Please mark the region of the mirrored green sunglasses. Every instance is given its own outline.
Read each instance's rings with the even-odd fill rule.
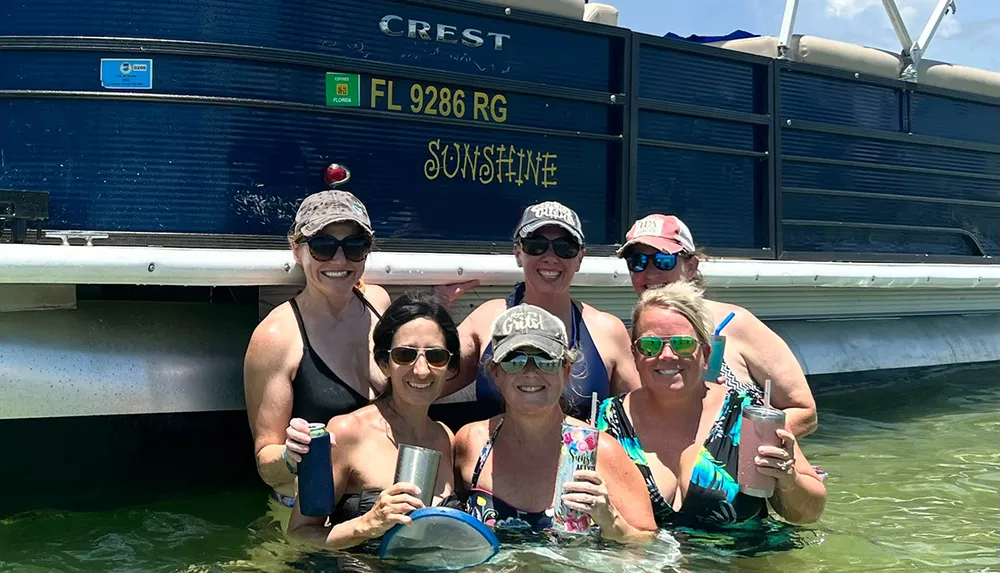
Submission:
[[[694,336],[681,335],[665,338],[654,336],[647,336],[641,337],[635,340],[634,345],[640,354],[646,357],[655,357],[660,355],[666,344],[669,344],[674,353],[679,356],[690,356],[694,354],[699,345],[699,341]]]
[[[512,374],[517,373],[524,369],[530,358],[541,371],[549,374],[557,372],[562,364],[562,359],[558,358],[550,358],[543,355],[519,353],[515,353],[507,354],[499,363],[504,371]]]

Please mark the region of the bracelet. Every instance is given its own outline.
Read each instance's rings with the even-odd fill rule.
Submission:
[[[292,476],[297,475],[297,470],[290,463],[286,456],[287,452],[287,446],[283,446],[282,455],[282,459],[287,469]]]

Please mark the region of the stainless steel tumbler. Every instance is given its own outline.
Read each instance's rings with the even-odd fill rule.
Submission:
[[[435,450],[406,444],[400,444],[398,452],[394,483],[406,482],[415,484],[421,491],[419,497],[425,506],[430,507],[433,499],[441,456],[440,452]]]
[[[765,499],[773,496],[776,485],[776,478],[759,473],[753,458],[757,456],[759,445],[781,447],[781,438],[777,435],[776,430],[784,427],[786,415],[782,410],[760,406],[748,406],[743,408],[739,446],[737,479],[740,491],[747,495]]]

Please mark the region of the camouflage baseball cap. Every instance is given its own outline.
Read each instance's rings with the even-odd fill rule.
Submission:
[[[581,246],[585,241],[580,218],[574,210],[556,201],[547,201],[525,208],[515,234],[515,238],[525,237],[542,227],[551,225],[560,227],[568,231]]]
[[[332,190],[315,193],[305,198],[299,208],[295,218],[294,230],[299,232],[306,237],[311,237],[331,223],[350,221],[356,222],[370,235],[374,234],[368,213],[363,203],[349,191]]]
[[[492,339],[494,348],[493,361],[498,363],[512,351],[524,348],[534,348],[553,358],[561,358],[569,347],[565,324],[546,310],[536,306],[523,303],[508,309],[495,321],[492,331]]]

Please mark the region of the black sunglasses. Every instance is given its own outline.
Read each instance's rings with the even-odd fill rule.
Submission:
[[[579,253],[582,246],[570,237],[562,237],[552,240],[547,237],[540,235],[528,235],[530,236],[520,238],[519,243],[522,249],[527,255],[534,256],[539,256],[548,251],[550,244],[557,257],[564,259],[570,259],[575,258]]]
[[[422,353],[428,364],[433,367],[443,367],[447,365],[452,357],[452,353],[446,349],[437,347],[422,349],[406,346],[398,346],[392,348],[389,353],[392,361],[401,366],[407,366],[414,363]]]
[[[354,262],[360,262],[365,260],[370,252],[372,245],[372,238],[364,234],[352,235],[341,239],[325,234],[319,234],[300,241],[308,245],[312,257],[319,262],[331,261],[336,255],[338,250],[342,248],[347,259]]]
[[[624,257],[631,272],[636,273],[644,272],[648,267],[649,263],[652,262],[654,267],[662,271],[668,271],[672,270],[676,267],[678,259],[678,255],[659,252],[652,255],[636,252],[629,253]]]

